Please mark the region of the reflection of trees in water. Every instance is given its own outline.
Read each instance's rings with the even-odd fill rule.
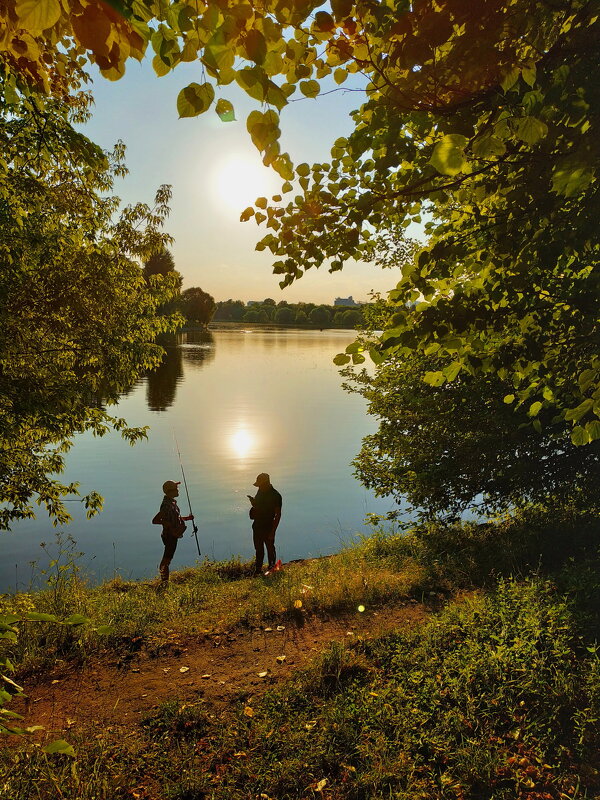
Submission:
[[[205,329],[198,329],[189,331],[181,334],[180,343],[180,349],[183,355],[183,359],[193,367],[201,367],[206,363],[214,359],[215,353],[215,347],[214,338],[211,332]]]
[[[178,384],[183,380],[183,361],[194,367],[200,367],[206,362],[214,358],[214,343],[213,336],[207,331],[193,331],[179,335],[176,340],[160,342],[165,349],[165,354],[159,367],[147,374],[147,388],[146,395],[148,408],[153,411],[164,411],[174,404]]]

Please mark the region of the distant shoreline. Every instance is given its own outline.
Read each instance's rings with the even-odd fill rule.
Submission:
[[[195,325],[187,324],[179,330],[183,333],[193,331],[207,331],[209,332],[221,330],[241,330],[248,329],[271,330],[291,329],[304,330],[331,330],[344,331],[356,333],[356,328],[347,328],[330,325],[324,326],[318,326],[310,323],[303,325],[294,323],[288,324],[268,322],[264,323],[218,321],[208,323],[208,325],[199,324]]]

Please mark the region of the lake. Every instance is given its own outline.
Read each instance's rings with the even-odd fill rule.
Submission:
[[[182,334],[180,345],[170,347],[161,368],[136,385],[110,412],[126,419],[130,425],[150,427],[148,439],[131,447],[114,432],[102,438],[81,434],[67,458],[66,481],[79,480],[82,494],[95,490],[104,496],[104,512],[87,521],[80,502],[67,504],[75,520],[62,530],[77,540],[77,550],[85,553],[79,563],[92,582],[118,574],[127,579],[155,577],[162,552],[159,527],[150,523],[161,502],[163,481],[182,479],[175,441],[179,444],[203,558],[222,560],[237,554],[248,560],[253,554],[247,495],[256,493],[253,483],[258,472],[269,472],[273,484],[283,496],[283,516],[277,534],[278,555],[283,561],[332,553],[369,530],[363,523],[367,513],[383,514],[395,507],[391,500],[373,497],[352,475],[351,460],[359,450],[362,437],[376,428],[376,421],[367,415],[363,398],[343,391],[339,372],[331,359],[354,339],[353,331],[247,328]],[[48,555],[39,545],[44,541],[51,554],[56,552],[55,532],[44,511],[37,519],[16,524],[12,532],[1,533],[0,591],[26,590],[39,581],[39,570],[47,564]],[[180,542],[171,568],[176,570],[195,563],[199,556],[190,529]],[[183,514],[189,513],[183,483],[178,501]]]

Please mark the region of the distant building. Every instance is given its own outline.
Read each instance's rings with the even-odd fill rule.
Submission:
[[[347,297],[349,298],[341,298],[339,297],[334,300],[334,306],[358,306],[360,303],[355,302],[352,296]]]

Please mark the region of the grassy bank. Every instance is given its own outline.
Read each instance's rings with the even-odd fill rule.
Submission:
[[[600,565],[596,555],[599,521],[555,509],[550,514],[536,510],[488,525],[424,526],[407,535],[380,532],[334,557],[290,565],[271,582],[248,578],[249,566],[238,562],[203,566],[177,574],[166,596],[157,595],[154,587],[115,581],[93,590],[81,585],[74,564],[59,564],[54,583],[44,594],[10,599],[63,617],[79,613],[92,621],[80,626],[21,624],[18,641],[8,645],[19,676],[45,669],[59,658],[82,660],[101,657],[98,652],[160,647],[174,630],[188,634],[287,620],[288,625],[325,614],[346,613],[362,605],[384,613],[388,605],[433,594],[447,599],[442,610],[421,627],[344,645],[335,643],[285,683],[263,695],[243,694],[216,716],[202,699],[185,703],[175,696],[153,710],[135,730],[80,730],[68,732],[78,758],[48,754],[33,746],[8,750],[0,768],[0,797],[15,800],[35,798],[183,800],[267,798],[278,800],[311,798],[359,800],[430,798],[469,800],[573,800],[600,796],[600,651],[596,646],[600,600]],[[111,630],[101,634],[93,629],[107,623]]]

